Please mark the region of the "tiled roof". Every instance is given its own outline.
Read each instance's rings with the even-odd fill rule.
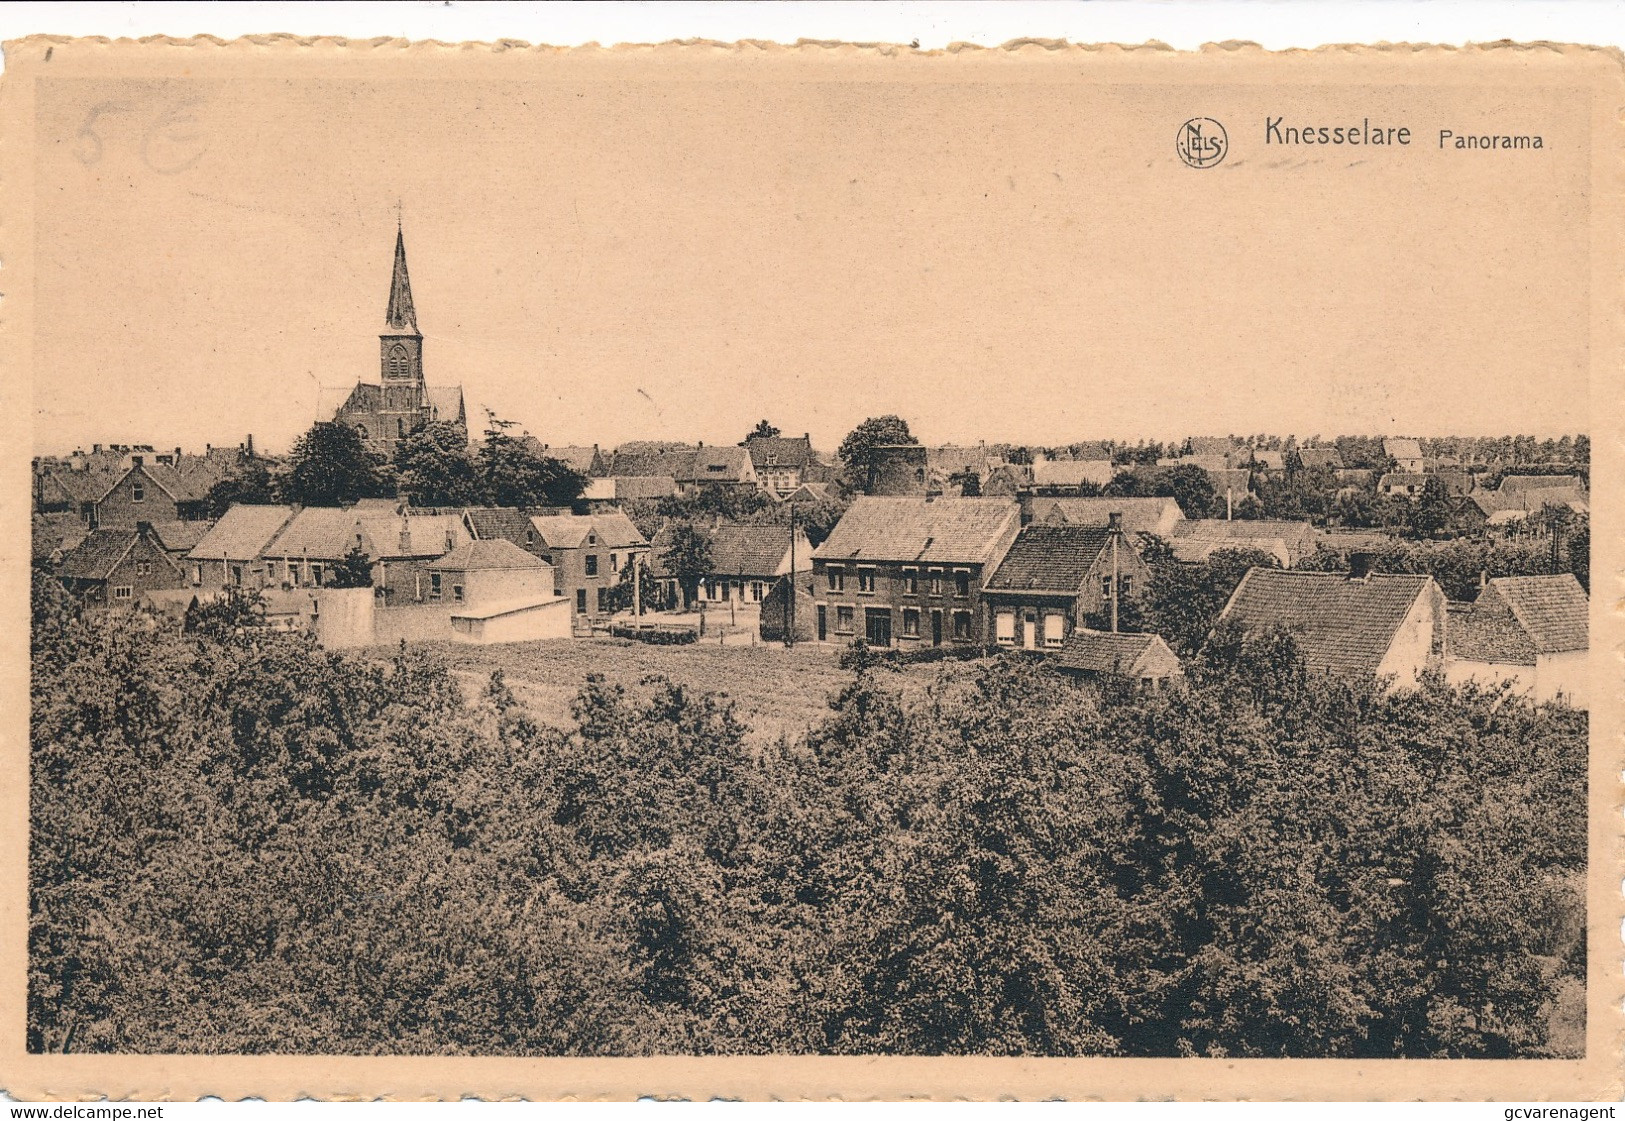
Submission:
[[[636,442],[623,445],[613,453],[609,474],[613,476],[663,476],[679,479],[690,477],[692,473],[693,458],[697,448],[692,445]]]
[[[1193,519],[1178,522],[1173,529],[1173,542],[1177,546],[1183,542],[1195,549],[1199,546],[1210,546],[1209,552],[1217,549],[1257,547],[1267,552],[1274,552],[1266,543],[1279,542],[1287,551],[1289,564],[1314,551],[1317,537],[1312,525],[1305,521],[1258,519]]]
[[[681,475],[675,476],[680,480],[698,483],[715,482],[737,482],[750,477],[754,470],[749,453],[745,448],[736,446],[728,447],[714,446],[698,448],[694,455],[688,479]]]
[[[297,512],[287,526],[262,553],[275,557],[307,557],[340,560],[359,543],[365,547],[365,542],[359,540],[360,528],[354,511],[346,508],[328,507],[305,507]],[[203,547],[211,543],[206,539],[195,552],[194,556],[208,556]],[[399,518],[385,518],[393,522]]]
[[[944,476],[964,471],[974,472],[980,477],[988,468],[988,450],[984,445],[968,446],[942,445],[926,448],[926,458],[928,469]]]
[[[1558,575],[1503,577],[1491,579],[1485,592],[1480,594],[1480,602],[1491,592],[1507,605],[1540,654],[1587,650],[1589,645],[1588,630],[1589,603],[1586,594],[1572,573]]]
[[[231,506],[197,543],[190,552],[191,559],[250,561],[259,556],[294,513],[293,507],[278,505],[250,505],[238,504]]]
[[[1377,573],[1359,581],[1336,573],[1317,573],[1251,568],[1241,581],[1221,617],[1239,623],[1247,632],[1278,625],[1294,633],[1310,670],[1346,673],[1375,672],[1391,646],[1397,630],[1416,601],[1433,583],[1427,575]]]
[[[804,482],[786,497],[785,502],[808,502],[825,501],[832,497],[830,484],[818,482]]]
[[[593,525],[604,544],[610,548],[622,548],[647,545],[647,541],[628,516],[620,509],[605,509],[590,515]]]
[[[617,501],[655,499],[672,496],[678,492],[675,478],[669,475],[618,475],[613,477],[614,496]]]
[[[498,538],[469,541],[431,563],[430,568],[458,571],[491,570],[539,569],[548,567],[544,561],[508,540]]]
[[[1251,452],[1254,464],[1262,469],[1279,470],[1284,468],[1285,454],[1278,450],[1260,450],[1256,449]]]
[[[374,559],[385,559],[442,556],[472,539],[460,513],[405,516],[384,513],[373,515],[363,513],[355,519],[356,529],[364,535],[368,555]]]
[[[1131,532],[1161,532],[1164,519],[1180,520],[1183,515],[1172,497],[1135,497],[1131,498],[1069,498],[1035,499],[1032,504],[1033,520],[1038,521],[1107,525],[1111,512],[1121,513],[1123,528]]]
[[[584,476],[592,474],[595,467],[599,465],[600,457],[599,449],[594,446],[559,446],[545,445],[533,436],[525,436],[521,441],[528,450],[537,456],[555,459],[563,463],[573,471]]]
[[[1510,492],[1477,490],[1467,496],[1487,515],[1492,517],[1498,514],[1517,515],[1538,511],[1546,505],[1567,506],[1578,511],[1588,511],[1587,497],[1584,492],[1574,488],[1552,488],[1515,490]]]
[[[465,510],[465,516],[476,537],[480,539],[502,539],[518,545],[525,543],[528,532],[533,532],[530,516],[515,508],[495,507],[473,507]]]
[[[31,552],[34,559],[47,559],[59,550],[70,550],[83,540],[87,532],[77,513],[67,512],[63,513],[35,513],[31,520]]]
[[[1033,464],[1031,470],[1033,484],[1041,486],[1075,486],[1085,482],[1103,486],[1111,481],[1115,472],[1110,460],[1052,460]]]
[[[745,446],[758,471],[767,466],[783,467],[790,466],[802,468],[814,459],[809,437],[779,437],[754,437],[747,439]]]
[[[1343,464],[1339,449],[1334,448],[1299,448],[1298,452],[1299,460],[1304,468],[1340,468]]]
[[[1076,595],[1090,567],[1110,544],[1111,533],[1104,525],[1034,524],[1023,527],[987,584],[989,590],[1039,590]]]
[[[152,527],[154,535],[165,550],[172,553],[187,553],[201,542],[210,530],[210,523],[198,521],[177,521],[156,522]]]
[[[62,576],[85,580],[104,580],[128,553],[138,538],[139,530],[131,529],[97,529],[89,532],[83,540],[62,558],[60,572]]]
[[[1235,450],[1239,444],[1233,437],[1191,437],[1189,441],[1191,454],[1195,456],[1211,455],[1226,456]]]
[[[1177,457],[1166,457],[1158,460],[1158,467],[1171,468],[1186,466],[1194,466],[1210,472],[1231,469],[1231,456],[1227,454],[1200,453]]]
[[[553,516],[535,516],[530,519],[530,523],[541,542],[549,548],[579,548],[594,527],[592,518],[585,516],[557,515]]]
[[[785,561],[791,545],[788,526],[751,524],[721,523],[706,531],[711,543],[712,572],[725,575],[774,576]]]
[[[1532,490],[1551,489],[1580,489],[1581,482],[1577,475],[1506,475],[1501,481],[1498,489],[1504,493]]]
[[[1217,496],[1222,498],[1228,490],[1236,494],[1246,494],[1251,488],[1251,472],[1244,468],[1228,468],[1223,470],[1209,469],[1207,473]]]
[[[1011,500],[987,498],[864,497],[855,500],[814,555],[827,559],[961,563],[991,563],[994,549],[1012,536],[1019,522],[1019,506]]]
[[[1385,438],[1383,442],[1384,454],[1393,458],[1403,460],[1414,459],[1419,460],[1423,457],[1419,441],[1411,438]]]
[[[1420,487],[1424,486],[1428,477],[1425,473],[1407,472],[1396,472],[1388,472],[1381,476],[1378,486],[1382,488],[1401,487]]]
[[[1105,632],[1079,628],[1067,636],[1055,660],[1059,667],[1086,673],[1165,677],[1179,672],[1179,661],[1159,635]]]
[[[443,386],[427,385],[425,389],[425,398],[430,411],[430,420],[454,422],[465,419],[463,390],[460,385]]]
[[[1476,605],[1451,604],[1448,616],[1450,654],[1453,658],[1476,662],[1524,665],[1534,666],[1537,651],[1528,634],[1508,610],[1487,610]]]

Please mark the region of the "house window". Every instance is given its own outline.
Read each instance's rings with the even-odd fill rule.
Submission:
[[[452,597],[453,601],[459,603],[464,602],[464,585],[460,584],[452,584]]]
[[[939,596],[943,594],[943,574],[941,569],[934,569],[929,571],[929,594],[933,596]]]
[[[959,570],[954,573],[955,589],[955,597],[960,598],[967,598],[970,593],[970,575],[968,571]]]
[[[586,576],[590,577],[594,577],[598,575],[598,556],[595,554],[586,554],[584,558],[584,571]]]
[[[1015,616],[1013,611],[1001,610],[996,613],[995,620],[995,632],[997,644],[1004,646],[1013,646],[1015,642]]]
[[[145,495],[145,489],[142,483],[138,482],[133,482],[131,490],[131,498],[132,502],[139,503],[144,501]]]
[[[762,601],[764,593],[764,584],[760,581],[752,581],[750,584],[750,597],[753,602],[759,603]]]
[[[430,584],[429,599],[432,601],[437,601],[441,599],[442,593],[442,574],[437,572],[432,572],[430,575]]]
[[[1056,613],[1049,613],[1044,616],[1043,631],[1044,646],[1052,648],[1061,647],[1065,636],[1066,620],[1064,614]]]
[[[858,578],[858,590],[860,594],[873,594],[875,590],[875,569],[859,568],[857,572]]]
[[[287,562],[288,578],[289,585],[296,587],[300,585],[301,581],[301,569],[298,563],[291,560]]]
[[[241,565],[232,565],[230,570],[231,582],[234,586],[242,586],[243,580],[243,570]]]
[[[971,613],[967,611],[955,611],[952,618],[953,636],[955,640],[968,640],[972,638]]]
[[[313,562],[310,566],[311,585],[321,587],[324,570],[323,564]]]
[[[918,570],[914,568],[903,568],[901,576],[904,594],[913,595],[918,594]]]
[[[525,540],[527,545],[532,545],[535,543],[536,537],[534,529],[527,529],[525,532]]]
[[[152,573],[152,565],[150,561],[142,560],[137,560],[135,567],[135,573],[137,577],[149,577]]]
[[[200,564],[196,564],[191,567],[191,583],[195,586],[200,585],[202,581],[202,568]]]
[[[1109,602],[1112,591],[1112,577],[1108,575],[1101,577],[1101,596],[1103,602]]]
[[[611,573],[619,572],[620,568],[620,558],[618,553],[611,552],[609,555],[610,569]]]
[[[913,608],[904,608],[902,612],[902,633],[904,637],[919,637],[920,614],[918,610]]]
[[[850,606],[838,606],[836,610],[836,620],[835,629],[837,633],[851,633],[854,629],[854,609]]]
[[[597,589],[596,601],[597,600],[597,612],[603,614],[608,612],[607,588],[601,587]]]
[[[837,592],[844,591],[844,569],[839,566],[829,566],[826,571],[829,591]]]
[[[113,589],[113,598],[116,600],[130,600],[133,595],[133,586],[125,585],[123,586],[115,586]]]
[[[1133,583],[1132,576],[1128,575],[1120,575],[1119,580],[1119,593],[1120,597],[1127,597],[1133,594]]]
[[[276,561],[268,559],[265,563],[265,575],[268,583],[274,583],[276,576]]]
[[[587,612],[587,593],[585,588],[576,589],[576,614],[584,614]]]

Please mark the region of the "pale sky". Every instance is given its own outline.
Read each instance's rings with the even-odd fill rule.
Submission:
[[[1233,433],[1563,434],[1588,430],[1588,129],[1571,91],[1231,85],[1086,84],[1013,70],[998,81],[890,80],[883,67],[851,67],[767,82],[742,59],[734,76],[646,67],[621,74],[538,62],[521,80],[411,80],[398,71],[304,79],[40,80],[34,357],[36,452],[115,442],[287,446],[315,418],[317,387],[375,377],[399,199],[429,382],[463,384],[476,431],[488,406],[554,445],[671,438],[735,444],[762,417],[829,450],[864,416],[898,412],[926,442],[1034,442]],[[1283,112],[1304,123],[1399,122],[1414,130],[1410,149],[1266,149],[1264,118]],[[1174,153],[1178,123],[1197,114],[1225,121],[1232,148],[1222,166],[1194,171]],[[1439,128],[1543,134],[1540,152],[1460,153],[1436,148]]]

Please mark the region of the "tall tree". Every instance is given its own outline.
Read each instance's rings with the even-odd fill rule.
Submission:
[[[316,422],[294,445],[284,486],[284,498],[291,503],[312,506],[331,506],[371,497],[387,497],[393,492],[382,459],[366,449],[359,434],[350,426],[336,422]]]
[[[883,446],[920,443],[910,432],[907,421],[890,414],[866,419],[850,432],[842,442],[837,452],[842,468],[842,484],[850,491],[867,491],[874,481],[872,477],[876,464],[875,449]]]
[[[488,426],[475,461],[480,494],[486,503],[496,506],[520,507],[543,506],[569,506],[582,496],[587,479],[558,460],[539,454],[525,439],[512,434],[515,423],[488,414]]]
[[[209,518],[219,518],[234,504],[268,504],[276,501],[276,485],[265,463],[260,460],[249,460],[211,486],[205,501],[206,513]]]
[[[709,537],[690,522],[680,521],[672,525],[668,544],[663,557],[666,568],[674,575],[681,590],[685,607],[691,604],[697,595],[699,582],[711,570],[712,550]]]
[[[761,419],[746,439],[773,438],[781,436],[781,431],[778,427],[774,426],[766,419]]]
[[[474,504],[484,501],[479,476],[463,425],[437,420],[418,428],[397,444],[393,458],[399,495],[415,507],[446,507]]]

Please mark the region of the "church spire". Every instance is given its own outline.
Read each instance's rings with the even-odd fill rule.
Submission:
[[[386,313],[386,328],[391,332],[401,334],[418,334],[407,268],[402,229],[398,223],[391,288]]]

